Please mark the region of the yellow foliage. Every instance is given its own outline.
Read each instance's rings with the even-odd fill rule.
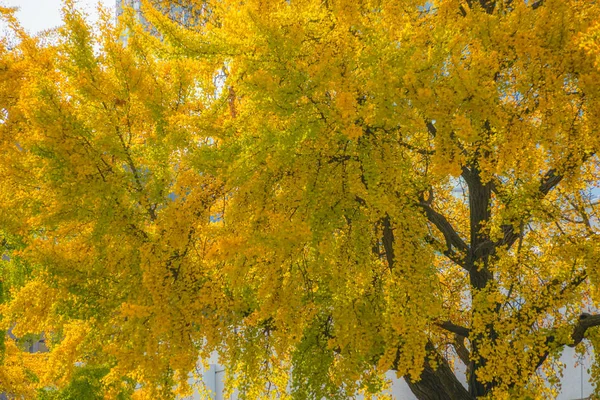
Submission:
[[[358,393],[386,398],[388,369],[407,379],[422,399],[436,381],[446,381],[444,398],[552,398],[558,387],[560,351],[594,337],[600,316],[584,314],[600,305],[598,192],[600,132],[599,3],[574,0],[504,1],[322,0],[144,0],[144,23],[129,9],[115,25],[105,10],[98,26],[92,28],[71,0],[64,4],[64,27],[34,38],[27,35],[9,9],[0,10],[18,40],[0,39],[0,328],[7,332],[0,370],[0,391],[32,399],[38,389],[67,388],[82,368],[97,367],[102,373],[94,378],[104,397],[173,398],[189,394],[199,359],[217,351],[230,387],[247,398],[349,398]],[[46,354],[27,354],[13,339],[44,332],[51,350]],[[464,389],[454,374],[466,368],[470,387]]]

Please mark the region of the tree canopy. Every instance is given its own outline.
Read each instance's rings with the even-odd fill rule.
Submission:
[[[10,9],[0,9],[13,34],[0,40],[0,330],[0,391],[28,398],[171,398],[189,393],[200,361],[216,351],[227,372],[228,385],[243,398],[345,399],[358,393],[385,396],[385,371],[394,370],[420,399],[554,398],[560,388],[560,354],[567,345],[583,352],[600,345],[599,237],[600,3],[580,0],[182,0],[143,2],[144,25],[130,9],[117,21],[104,9],[100,23],[92,27],[71,0],[63,6],[64,26],[37,36],[26,34]],[[24,337],[43,334],[50,352],[30,354],[22,348]],[[599,396],[600,363],[590,369]],[[457,377],[466,370],[466,387]]]

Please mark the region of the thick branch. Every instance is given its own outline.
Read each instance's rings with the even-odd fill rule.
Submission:
[[[483,228],[485,224],[491,216],[490,205],[492,190],[492,185],[489,181],[484,183],[481,178],[477,163],[473,161],[470,167],[463,166],[461,175],[467,184],[469,193],[470,231],[470,250],[466,262],[466,268],[469,272],[469,276],[472,287],[479,289],[483,289],[492,277],[491,273],[488,266],[489,262],[489,257],[494,251],[494,247],[489,245],[488,246],[489,238],[486,232]],[[478,268],[474,267],[479,264]]]
[[[539,189],[540,193],[544,196],[548,194],[552,189],[558,185],[564,176],[557,173],[555,169],[550,169],[544,176],[541,181]]]
[[[429,235],[424,239],[430,244],[434,245],[434,247],[444,254],[446,257],[462,268],[465,268],[464,255],[459,254],[450,247],[452,246],[445,245],[441,243],[435,238]],[[444,245],[447,248],[443,249]]]
[[[490,211],[489,206],[491,198],[491,191],[492,187],[491,182],[483,183],[477,166],[472,166],[471,168],[463,167],[461,175],[466,182],[469,190],[469,203],[470,219],[471,241],[471,247],[474,250],[486,240],[487,236],[481,231],[482,223],[487,222],[490,217]]]
[[[594,314],[582,313],[579,317],[578,321],[573,328],[573,331],[571,335],[572,343],[560,343],[556,342],[555,332],[548,335],[546,339],[546,346],[548,347],[553,345],[558,347],[566,345],[570,347],[574,347],[581,343],[585,337],[586,333],[588,329],[596,326],[600,326],[600,314]],[[549,348],[540,355],[535,369],[539,368],[547,358],[550,352]]]
[[[432,343],[428,341],[426,349],[430,356],[424,360],[423,370],[418,381],[414,382],[409,377],[405,377],[407,384],[418,399],[423,400],[474,400],[474,397],[471,396],[456,377],[446,360],[439,354]],[[434,369],[428,360],[434,359],[438,367]]]
[[[579,320],[575,327],[571,336],[573,340],[573,343],[568,345],[571,347],[574,347],[580,343],[584,339],[587,329],[596,326],[600,326],[600,314],[593,315],[586,313],[580,314]]]
[[[461,360],[468,368],[470,365],[471,360],[470,359],[470,354],[469,350],[465,347],[465,337],[459,335],[455,335],[453,346],[457,354]],[[467,370],[467,376],[470,374]]]
[[[444,236],[448,249],[451,250],[451,245],[462,252],[467,253],[469,249],[467,245],[448,221],[442,214],[434,210],[431,205],[422,200],[419,204],[425,211],[427,218]]]
[[[545,0],[539,0],[535,2],[531,6],[533,10],[535,10],[543,5],[544,1]]]
[[[437,130],[435,126],[431,121],[427,121],[426,124],[426,128],[427,126],[428,132],[432,135],[430,136],[436,137],[437,133]]]
[[[453,323],[449,321],[445,321],[440,323],[437,325],[448,331],[456,334],[461,336],[465,338],[468,338],[470,333],[470,329],[467,328]]]
[[[494,10],[496,5],[496,1],[494,0],[479,0],[479,2],[481,6],[485,11],[488,14],[492,14]]]
[[[382,219],[383,231],[383,236],[382,240],[386,258],[387,260],[389,269],[393,271],[395,257],[394,256],[394,247],[393,249],[394,241],[394,236],[391,224],[389,215],[387,215]]]

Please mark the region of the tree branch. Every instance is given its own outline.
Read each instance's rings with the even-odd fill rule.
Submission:
[[[410,377],[404,377],[411,390],[419,399],[432,400],[475,400],[463,386],[457,378],[444,357],[440,355],[431,341],[428,341],[426,348],[428,355],[424,361],[423,369],[418,381],[412,381]],[[435,360],[437,368],[433,367],[429,360]]]
[[[479,0],[479,2],[481,6],[487,14],[492,14],[494,10],[496,5],[496,1],[494,0]]]
[[[554,344],[557,346],[564,346],[575,347],[582,342],[588,329],[596,326],[600,326],[600,314],[594,314],[582,313],[574,327],[571,335],[572,343],[557,343],[554,330],[546,339],[546,346],[548,347]],[[541,366],[547,358],[550,352],[550,349],[546,349],[539,357],[535,370]]]
[[[446,245],[451,252],[451,245],[462,252],[467,253],[469,249],[467,244],[465,243],[445,217],[440,213],[434,210],[428,202],[421,200],[419,204],[424,210],[427,218],[443,235],[446,241]]]
[[[448,331],[456,334],[465,338],[468,338],[470,333],[470,329],[453,323],[450,321],[446,321],[442,322],[437,324],[437,325],[442,328]]]
[[[470,352],[466,347],[464,342],[466,338],[460,335],[456,334],[454,338],[453,346],[457,354],[462,362],[469,368],[471,360],[470,359]],[[467,376],[469,374],[467,370]]]
[[[545,174],[540,183],[539,190],[542,195],[543,196],[547,195],[551,190],[559,184],[562,179],[563,179],[564,175],[557,174],[556,169],[552,168]]]
[[[419,154],[424,155],[430,156],[435,154],[435,151],[431,150],[427,150],[418,148],[417,147],[405,142],[400,139],[398,142],[399,145],[411,151],[413,151]]]
[[[564,177],[564,174],[559,174],[554,167],[546,172],[540,181],[539,188],[539,200],[543,199],[546,195],[560,183]],[[512,247],[521,234],[521,232],[517,233],[512,225],[506,224],[501,227],[503,232],[503,239],[496,243],[496,246],[506,246],[508,250]],[[592,152],[584,155],[578,167],[580,167],[589,159],[596,154]],[[527,212],[523,219],[527,219],[530,215],[530,212]]]
[[[531,6],[533,10],[535,10],[541,6],[543,5],[544,1],[545,0],[539,0],[535,2]]]
[[[464,256],[458,253],[451,248],[447,245],[440,243],[437,239],[430,235],[428,235],[425,239],[428,243],[437,247],[441,250],[438,250],[443,253],[446,257],[452,261],[457,265],[463,268],[465,268]],[[443,249],[444,245],[447,249]]]
[[[426,128],[427,126],[428,132],[432,135],[430,136],[436,137],[437,133],[437,130],[433,123],[431,121],[427,121],[426,124]]]
[[[574,347],[578,345],[585,337],[586,331],[590,328],[596,326],[600,326],[600,314],[593,315],[586,313],[582,313],[579,317],[578,323],[576,325],[571,336],[573,340],[573,343],[568,345],[570,347]]]
[[[394,242],[394,236],[389,215],[387,215],[382,219],[383,231],[383,236],[382,241],[385,252],[386,257],[390,271],[393,270],[395,257],[393,248]]]
[[[556,301],[562,299],[564,295],[568,290],[577,288],[581,284],[587,279],[587,273],[584,271],[580,272],[562,287],[563,280],[557,278],[553,279],[537,291],[539,292],[542,298],[552,298]],[[547,303],[543,303],[543,305],[532,304],[529,308],[521,308],[516,315],[516,320],[522,320],[522,314],[537,315],[543,313],[548,307]]]

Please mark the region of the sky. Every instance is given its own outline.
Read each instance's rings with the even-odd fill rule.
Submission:
[[[18,7],[17,16],[23,27],[27,29],[31,35],[43,30],[53,28],[61,25],[61,11],[63,0],[0,0],[0,5],[10,7]],[[96,5],[100,3],[105,7],[111,8],[114,11],[116,0],[76,0],[76,4],[87,13],[92,21],[97,19]]]

